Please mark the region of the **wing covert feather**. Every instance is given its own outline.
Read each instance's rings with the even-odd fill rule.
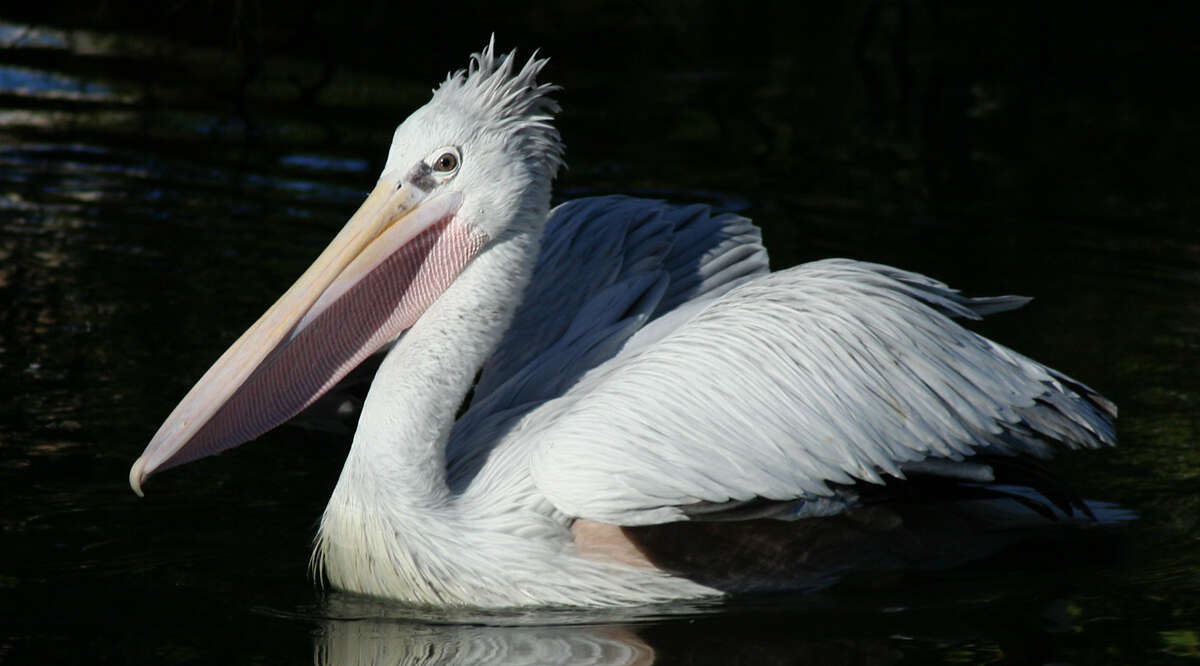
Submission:
[[[1019,306],[1028,299],[1009,297],[970,300],[930,278],[888,267],[845,260],[826,260],[767,275],[735,288],[655,344],[595,371],[554,404],[554,418],[532,426],[529,436],[535,437],[532,472],[539,489],[565,514],[616,524],[637,525],[687,519],[686,506],[704,503],[835,498],[834,483],[879,482],[884,474],[903,478],[902,465],[929,460],[960,461],[976,453],[1049,456],[1052,440],[1073,448],[1112,444],[1114,407],[1089,388],[956,324],[950,317],[978,318],[983,314]]]
[[[609,347],[617,348],[646,323],[696,297],[715,297],[749,277],[767,273],[768,267],[759,229],[748,219],[729,214],[715,214],[705,205],[678,206],[657,201],[620,196],[574,199],[552,210],[536,269],[508,332],[482,372],[476,391],[476,398],[487,397],[518,375],[526,375],[558,347],[592,328],[613,326],[620,320],[628,324],[606,338]],[[636,303],[638,307],[613,307],[613,299]]]
[[[680,305],[704,303],[769,268],[759,231],[750,220],[731,214],[716,214],[705,205],[682,206],[622,196],[575,199],[552,210],[534,273],[508,331],[481,373],[469,408],[455,424],[446,453],[452,485],[463,487],[471,481],[507,431],[522,416],[563,393],[589,371],[626,352],[636,338],[639,345],[662,337],[694,310]]]

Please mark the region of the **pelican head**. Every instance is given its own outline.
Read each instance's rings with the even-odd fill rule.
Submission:
[[[364,359],[411,326],[477,255],[516,232],[536,232],[548,213],[551,181],[562,162],[562,142],[551,121],[559,106],[548,96],[557,87],[535,81],[546,60],[532,57],[518,71],[514,51],[497,57],[493,42],[472,57],[467,69],[450,74],[427,103],[396,129],[385,166],[374,189],[327,248],[289,290],[225,352],[178,404],[130,470],[130,484],[137,494],[151,474],[243,444],[280,424],[312,403]]]

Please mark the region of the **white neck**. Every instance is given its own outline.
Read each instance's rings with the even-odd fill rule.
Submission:
[[[499,239],[480,254],[386,356],[370,389],[348,458],[320,525],[312,566],[338,589],[424,604],[494,606],[537,604],[625,604],[713,594],[712,590],[652,569],[633,568],[574,555],[569,531],[561,519],[487,497],[480,503],[453,493],[446,484],[446,446],[457,410],[479,369],[496,347],[511,319],[535,264],[541,230]]]
[[[352,494],[358,498],[428,507],[445,502],[450,495],[446,482],[445,447],[459,407],[480,368],[495,349],[508,326],[530,276],[540,241],[536,233],[516,233],[493,242],[470,264],[387,355],[376,374],[361,413],[354,439],[333,499]]]
[[[459,407],[480,368],[494,350],[508,326],[532,272],[540,243],[540,224],[535,232],[527,229],[502,236],[488,245],[396,344],[383,361],[369,390],[349,454],[320,525],[313,565],[327,575],[335,587],[384,596],[399,596],[398,588],[409,588],[413,600],[433,601],[440,596],[433,588],[422,590],[420,554],[467,533],[446,482],[445,448]]]

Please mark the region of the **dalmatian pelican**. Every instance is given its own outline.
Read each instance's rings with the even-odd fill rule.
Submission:
[[[738,215],[621,196],[582,198],[551,208],[551,183],[564,158],[551,85],[536,81],[547,60],[497,53],[492,42],[435,90],[430,101],[397,127],[380,179],[356,213],[294,285],[222,355],[174,409],[129,472],[138,495],[152,474],[247,442],[298,414],[372,353],[388,348],[364,402],[349,453],[318,530],[312,565],[334,588],[430,606],[632,605],[721,595],[731,587],[656,557],[642,536],[658,528],[667,535],[713,537],[722,525],[744,536],[759,530],[778,536],[840,517],[860,515],[888,497],[931,480],[974,497],[1003,498],[1062,514],[1087,506],[1053,491],[1021,495],[1003,489],[1012,469],[1031,469],[1059,448],[1095,448],[1114,443],[1115,406],[1088,387],[958,324],[1022,305],[1022,297],[968,298],[934,279],[888,266],[843,259],[824,260],[770,273],[758,228]],[[721,557],[721,539],[693,546]]]

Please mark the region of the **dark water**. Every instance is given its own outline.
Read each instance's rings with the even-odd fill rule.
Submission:
[[[706,3],[545,5],[518,10],[468,2],[453,9],[346,3],[334,9],[260,3],[186,3],[26,7],[0,11],[0,663],[793,663],[1155,663],[1200,658],[1200,216],[1200,99],[1195,85],[1176,78],[1197,61],[1190,16],[1121,6],[941,5],[897,0],[807,11],[763,5],[734,16]],[[983,324],[984,332],[1095,386],[1121,405],[1120,449],[1060,457],[1055,467],[1086,496],[1119,503],[1141,516],[1131,524],[1020,547],[955,570],[855,577],[821,594],[604,613],[455,614],[414,611],[321,592],[306,577],[309,542],[348,445],[348,437],[289,425],[240,450],[157,477],[141,501],[126,486],[127,468],[192,381],[307,265],[374,183],[393,127],[494,28],[502,46],[541,47],[554,58],[547,76],[565,87],[561,122],[570,168],[557,185],[561,197],[608,191],[635,192],[741,210],[763,225],[776,268],[834,254],[886,262],[928,273],[974,294],[1033,294],[1033,305]]]

